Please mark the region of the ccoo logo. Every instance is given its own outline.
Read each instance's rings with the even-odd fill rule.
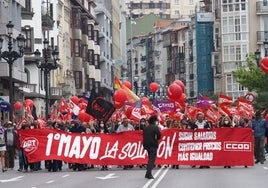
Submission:
[[[22,142],[22,146],[23,150],[29,154],[30,154],[36,151],[38,147],[39,143],[37,139],[32,137],[31,137],[24,139]]]
[[[249,142],[224,142],[224,150],[227,151],[251,151],[252,147],[251,149],[251,143]]]

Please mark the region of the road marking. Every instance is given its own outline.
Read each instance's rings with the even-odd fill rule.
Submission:
[[[263,166],[264,170],[268,170],[268,167],[264,167]]]
[[[54,181],[54,180],[50,180],[50,181],[45,182],[48,184],[55,182]]]
[[[113,176],[116,174],[113,173],[111,173],[103,177],[96,177],[96,178],[104,180],[109,179],[117,178],[120,176]]]
[[[15,177],[10,179],[2,180],[0,180],[1,183],[12,182],[16,181],[20,181],[22,177],[25,177],[23,176],[17,176],[19,177]]]
[[[62,178],[65,178],[71,175],[67,174],[65,175],[63,175]]]
[[[156,188],[160,182],[164,177],[167,173],[170,167],[168,169],[167,167],[164,171],[152,186],[152,188]]]
[[[150,186],[150,185],[153,181],[155,179],[151,179],[148,181],[147,182],[142,188],[146,188]],[[164,167],[162,167],[154,174],[154,178],[157,178],[159,174],[160,174]]]

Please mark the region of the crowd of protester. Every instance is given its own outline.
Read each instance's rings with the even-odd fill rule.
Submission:
[[[224,127],[240,128],[243,127],[252,129],[254,133],[253,133],[255,145],[254,151],[255,163],[263,164],[265,160],[265,155],[268,151],[267,142],[267,123],[260,112],[256,112],[255,117],[251,120],[243,118],[238,120],[228,116],[224,115],[220,118],[216,124],[206,120],[202,113],[198,113],[195,120],[192,120],[184,116],[181,120],[171,119],[167,114],[163,123],[157,122],[157,125],[160,130],[172,128],[179,129],[189,129],[193,130],[200,129],[210,129]],[[148,124],[147,120],[143,118],[138,123],[125,117],[121,121],[117,120],[106,123],[97,120],[89,122],[81,122],[77,119],[68,121],[56,120],[57,121],[48,120],[46,126],[49,129],[56,129],[73,133],[80,133],[93,134],[97,133],[106,134],[126,131],[143,130]],[[27,158],[24,154],[19,141],[19,135],[16,130],[17,125],[10,122],[0,123],[0,153],[2,169],[4,173],[7,169],[11,169],[15,168],[14,161],[17,157],[19,161],[19,166],[18,171],[23,172],[42,170],[41,166],[41,162],[28,163]],[[50,160],[48,161],[44,161],[44,168],[50,171],[62,171],[63,161],[57,160]],[[97,167],[93,164],[82,164],[75,163],[67,165],[71,169],[80,171]],[[35,129],[39,128],[37,122],[31,122],[25,121],[21,124],[20,129]],[[133,165],[121,166],[125,170],[133,168]],[[108,170],[108,166],[97,166],[102,170]],[[172,168],[178,169],[180,165],[172,165]],[[200,166],[200,168],[209,168],[209,166]],[[145,167],[141,163],[140,168]],[[225,168],[230,168],[230,166],[225,166]]]

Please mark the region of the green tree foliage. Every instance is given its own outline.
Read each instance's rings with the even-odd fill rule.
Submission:
[[[255,54],[249,54],[247,57],[247,62],[245,66],[241,66],[240,68],[235,71],[233,71],[233,74],[236,79],[238,83],[247,88],[248,88],[249,91],[255,91],[258,93],[264,92],[268,90],[268,79],[266,75],[259,67],[256,60]]]
[[[238,83],[239,83],[245,87],[248,88],[249,91],[253,91],[257,93],[256,99],[254,102],[255,109],[259,109],[260,110],[268,107],[268,75],[266,74],[262,71],[257,63],[255,54],[249,54],[247,57],[247,63],[246,65],[241,67],[237,70],[232,72]]]

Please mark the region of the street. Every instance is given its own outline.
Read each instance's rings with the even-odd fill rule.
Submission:
[[[145,168],[135,167],[133,169],[127,170],[113,166],[108,171],[102,171],[98,168],[91,169],[84,171],[75,171],[68,169],[68,165],[64,164],[62,172],[48,172],[44,168],[44,162],[42,165],[43,170],[25,173],[17,171],[17,167],[4,173],[0,172],[0,187],[18,188],[16,187],[25,188],[62,188],[85,187],[108,187],[147,188],[151,187],[186,188],[212,188],[230,188],[234,187],[239,188],[245,188],[266,187],[268,183],[268,163],[266,160],[264,164],[256,164],[255,166],[246,168],[241,166],[229,168],[219,167],[212,167],[208,169],[191,168],[190,166],[182,166],[178,169],[173,169],[169,167],[154,168],[153,173],[155,179],[149,180],[144,178],[145,172]]]

